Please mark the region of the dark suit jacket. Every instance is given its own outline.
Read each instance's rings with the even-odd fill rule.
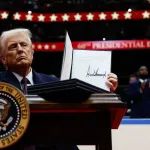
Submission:
[[[141,83],[139,79],[136,82],[130,83],[128,89],[126,91],[126,95],[128,100],[131,101],[132,99],[133,103],[131,107],[131,117],[134,118],[150,118],[150,80],[148,79],[146,83],[145,87],[142,94],[140,91]]]
[[[18,80],[13,73],[8,70],[7,71],[1,72],[0,73],[0,82],[5,82],[10,84],[16,87],[22,91],[20,84]],[[38,73],[33,70],[33,80],[34,84],[46,83],[47,82],[59,81],[59,79],[45,74],[39,73]],[[58,147],[60,146],[54,146],[56,147],[52,149],[59,150],[80,150],[76,147],[78,146],[67,146],[61,147],[63,146]]]
[[[13,85],[19,89],[21,90],[21,88],[20,84],[18,80],[13,73],[8,70],[7,71],[1,72],[0,73],[0,82],[5,82]],[[33,80],[34,84],[37,84],[49,82],[57,81],[60,79],[51,76],[49,75],[44,74],[40,73],[38,73],[33,70]]]

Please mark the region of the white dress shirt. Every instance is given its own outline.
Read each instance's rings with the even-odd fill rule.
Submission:
[[[140,78],[141,79],[139,79],[142,84],[144,81],[147,82],[147,79],[144,80]]]

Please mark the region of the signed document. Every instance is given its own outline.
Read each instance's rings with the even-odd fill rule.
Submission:
[[[106,84],[106,82],[108,74],[109,73],[111,72],[111,51],[103,51],[85,50],[74,50],[73,53],[73,58],[72,69],[71,78],[76,78],[91,84],[103,89],[110,91],[110,90]]]
[[[75,78],[91,84],[98,87],[108,91],[110,91],[111,90],[107,87],[106,82],[108,74],[109,73],[111,72],[111,51],[104,51],[86,50],[73,50],[72,44],[69,36],[67,32],[66,33],[65,46],[64,50],[62,66],[61,75],[61,80],[67,80],[71,78]]]

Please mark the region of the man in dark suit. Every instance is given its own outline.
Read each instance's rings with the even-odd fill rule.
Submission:
[[[0,81],[5,82],[6,82],[13,85],[24,92],[26,94],[23,88],[22,84],[22,80],[24,80],[28,81],[28,84],[32,84],[30,85],[48,82],[57,81],[58,79],[54,77],[39,73],[35,72],[31,67],[32,62],[34,53],[31,40],[31,32],[27,29],[14,29],[7,31],[3,32],[0,38],[0,42],[1,60],[2,62],[6,68],[6,71],[0,73]],[[111,73],[108,76],[108,80],[106,84],[110,87],[111,91],[113,91],[117,88],[118,82],[117,77],[115,74]],[[66,150],[75,150],[79,149],[75,146],[70,147],[64,149]],[[56,150],[65,150],[62,148],[57,148],[56,146]]]
[[[141,66],[138,70],[137,75],[137,79],[134,81],[130,82],[128,87],[126,91],[126,98],[131,104],[131,118],[150,118],[150,80],[148,78],[148,68],[145,66]]]

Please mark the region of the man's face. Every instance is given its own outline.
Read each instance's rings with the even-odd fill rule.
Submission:
[[[139,75],[148,75],[148,71],[147,67],[143,66],[141,67],[140,67],[139,71]]]
[[[11,69],[23,66],[31,66],[33,58],[33,56],[32,43],[30,43],[27,35],[22,33],[19,33],[15,35],[10,37],[6,42],[3,58],[3,62],[6,67]]]
[[[141,66],[139,70],[138,75],[141,79],[145,79],[148,78],[148,68],[145,66]]]
[[[138,79],[136,77],[132,76],[131,78],[130,76],[129,82],[131,83],[136,81]]]

